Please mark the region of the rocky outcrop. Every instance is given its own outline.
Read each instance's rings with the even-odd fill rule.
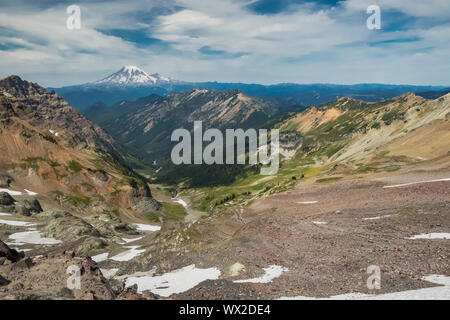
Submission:
[[[9,206],[14,204],[15,202],[14,198],[13,198],[8,194],[10,193],[4,192],[0,192],[0,205],[3,206]]]
[[[23,258],[25,256],[23,252],[18,252],[17,250],[13,249],[12,249],[2,241],[0,239],[0,258],[5,257],[7,261],[8,260],[13,263],[17,262]]]

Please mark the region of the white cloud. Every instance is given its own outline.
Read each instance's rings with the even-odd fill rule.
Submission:
[[[125,64],[135,64],[151,72],[158,72],[177,79],[200,81],[214,80],[268,83],[285,82],[325,82],[346,83],[371,82],[425,84],[448,84],[449,69],[448,65],[450,28],[448,24],[419,28],[415,25],[407,30],[393,32],[388,30],[368,31],[365,24],[367,5],[374,1],[358,0],[342,1],[337,7],[319,11],[312,10],[311,6],[299,5],[291,7],[289,11],[270,15],[256,15],[245,6],[250,2],[227,0],[203,0],[147,1],[141,0],[132,4],[118,1],[109,3],[89,2],[82,5],[82,30],[66,30],[66,6],[59,5],[40,11],[35,8],[18,10],[8,8],[0,12],[0,27],[15,30],[14,36],[0,36],[0,44],[9,44],[23,47],[7,51],[0,51],[0,68],[2,75],[17,74],[46,85],[58,86],[95,80]],[[416,17],[435,17],[439,19],[449,15],[450,0],[433,0],[432,4],[423,5],[422,1],[379,0],[382,10],[395,9]],[[178,52],[155,52],[119,38],[102,34],[98,29],[130,29],[146,27],[149,35],[171,44]],[[162,5],[171,8],[178,6],[185,8],[173,13],[146,20],[136,19],[136,15]],[[381,46],[367,46],[368,42],[418,38],[415,42],[392,43]],[[217,51],[217,55],[202,55],[197,51],[205,46]],[[220,56],[220,50],[232,54]]]

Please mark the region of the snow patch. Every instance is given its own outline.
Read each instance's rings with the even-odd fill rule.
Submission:
[[[108,252],[100,254],[99,254],[91,257],[92,260],[98,263],[99,262],[105,261],[108,258],[109,254]]]
[[[391,217],[391,215],[384,215],[382,216],[378,216],[374,217],[364,218],[361,220],[377,220],[385,218]]]
[[[119,269],[117,268],[108,269],[104,269],[100,268],[100,270],[105,278],[108,279],[109,279],[115,276]]]
[[[0,212],[0,216],[12,216],[12,214],[8,213],[4,213]]]
[[[312,221],[313,224],[320,225],[324,225],[328,224],[328,222],[318,221]]]
[[[20,245],[29,244],[46,245],[60,244],[62,241],[51,238],[43,238],[41,237],[41,233],[38,231],[28,231],[24,232],[15,233],[9,236],[9,238],[15,241],[11,244]]]
[[[0,224],[4,224],[12,226],[22,226],[20,227],[31,226],[36,225],[36,224],[29,222],[24,221],[6,220],[0,219]]]
[[[302,201],[298,202],[295,203],[299,204],[314,204],[319,202],[317,201]]]
[[[185,201],[179,198],[177,198],[173,199],[174,202],[180,204],[185,208],[187,208],[188,205],[187,204]]]
[[[205,280],[217,280],[221,273],[219,269],[215,268],[202,269],[194,267],[196,265],[190,265],[178,270],[173,271],[159,276],[136,277],[132,276],[128,277],[126,281],[126,288],[137,284],[139,294],[145,291],[149,291],[164,297],[168,297],[174,294],[184,292],[194,287]]]
[[[28,252],[34,250],[29,248],[27,249],[13,248],[10,248],[16,250],[17,251]]]
[[[236,280],[233,282],[238,283],[268,283],[272,281],[274,279],[280,277],[283,272],[287,272],[288,270],[289,269],[281,266],[273,265],[272,265],[267,268],[262,269],[266,272],[263,276],[255,278],[242,280]]]
[[[23,190],[27,193],[27,194],[31,196],[37,195],[39,194],[26,189]]]
[[[12,196],[19,196],[23,194],[23,193],[19,191],[9,190],[11,189],[0,188],[0,192],[6,192],[10,194]]]
[[[126,248],[130,249],[115,256],[110,258],[111,260],[118,261],[128,261],[138,256],[142,253],[145,252],[145,249],[138,250],[138,248],[141,246],[128,246],[124,248]]]
[[[128,243],[137,241],[145,237],[143,237],[142,235],[142,237],[132,238],[134,239],[122,238],[122,240],[126,243]]]
[[[158,231],[162,228],[159,226],[144,224],[134,224],[136,225],[138,230],[143,231]]]

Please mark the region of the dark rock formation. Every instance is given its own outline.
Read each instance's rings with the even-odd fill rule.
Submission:
[[[15,201],[7,192],[0,192],[0,205],[6,206],[13,205]]]

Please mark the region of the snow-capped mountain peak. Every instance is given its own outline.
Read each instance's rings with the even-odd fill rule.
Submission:
[[[157,73],[151,75],[147,73],[141,69],[135,66],[123,66],[120,70],[101,80],[94,82],[94,84],[113,85],[156,85],[171,82],[171,79],[160,75]]]

